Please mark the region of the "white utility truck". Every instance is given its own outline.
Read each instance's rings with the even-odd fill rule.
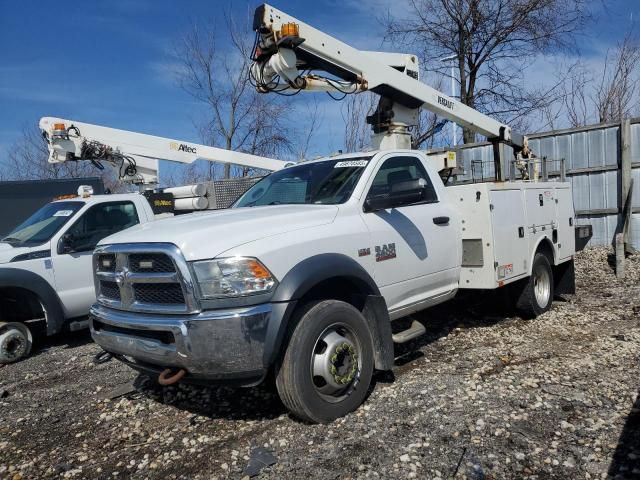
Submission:
[[[273,372],[281,400],[295,415],[313,422],[328,422],[357,408],[365,398],[374,369],[390,370],[394,362],[394,343],[403,343],[426,332],[417,320],[398,332],[396,320],[453,298],[458,290],[509,288],[521,313],[530,318],[550,309],[555,293],[573,293],[574,213],[570,185],[562,182],[501,181],[503,143],[513,146],[519,163],[529,163],[526,139],[500,123],[419,82],[415,56],[361,52],[266,4],[255,13],[256,44],[252,77],[261,93],[312,90],[346,94],[370,90],[382,96],[376,112],[367,119],[373,125],[373,143],[379,150],[304,162],[273,173],[249,189],[231,209],[202,216],[185,216],[139,225],[101,241],[94,254],[97,302],[90,311],[91,336],[103,349],[139,371],[157,376],[163,386],[179,382],[232,382],[246,386],[259,384]],[[475,129],[495,142],[496,182],[446,186],[438,172],[449,170],[446,159],[411,150],[410,127],[416,123],[419,108],[427,108],[452,121]]]
[[[144,224],[166,215],[170,209],[194,210],[204,198],[187,196],[179,192],[197,190],[194,186],[167,189],[162,194],[149,190],[138,193],[106,195],[94,195],[87,189],[80,188],[77,195],[49,203],[36,212],[0,241],[0,364],[13,362],[28,355],[35,334],[53,335],[67,328],[74,330],[88,327],[88,310],[95,301],[92,265],[92,253],[99,240],[136,224]],[[282,169],[288,162],[164,138],[55,118],[42,118],[40,126],[48,142],[51,162],[89,160],[114,167],[124,180],[140,185],[144,189],[157,185],[158,159],[189,163],[201,158],[212,161],[232,163],[268,171]]]

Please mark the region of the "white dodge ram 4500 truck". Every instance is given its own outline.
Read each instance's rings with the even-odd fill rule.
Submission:
[[[460,288],[491,289],[509,285],[521,314],[530,318],[549,310],[555,293],[573,293],[574,213],[570,184],[558,182],[483,183],[446,187],[424,153],[411,150],[387,150],[334,157],[303,163],[272,173],[250,188],[230,210],[166,219],[133,227],[101,242],[93,255],[98,302],[91,308],[90,325],[93,338],[101,347],[137,370],[158,376],[160,383],[189,382],[232,382],[246,386],[260,384],[272,370],[281,400],[297,416],[315,422],[328,422],[357,408],[365,398],[374,369],[389,370],[394,362],[393,344],[424,334],[424,327],[416,321],[405,331],[393,333],[391,322],[452,298]]]

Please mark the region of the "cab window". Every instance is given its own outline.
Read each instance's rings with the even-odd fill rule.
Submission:
[[[384,161],[374,178],[373,182],[366,198],[389,196],[392,191],[393,185],[398,183],[421,179],[424,180],[424,191],[422,200],[418,203],[431,203],[439,201],[434,186],[422,163],[419,158],[408,156],[390,158]]]
[[[115,202],[99,204],[88,209],[69,229],[64,236],[66,242],[71,244],[74,252],[88,251],[93,250],[99,241],[108,236],[130,227],[139,223],[139,219],[134,204],[128,201],[126,202]]]

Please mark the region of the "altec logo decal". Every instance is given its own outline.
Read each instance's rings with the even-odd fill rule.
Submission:
[[[196,147],[192,147],[186,144],[179,144],[175,142],[170,142],[169,146],[171,150],[182,151],[188,153],[196,154]]]

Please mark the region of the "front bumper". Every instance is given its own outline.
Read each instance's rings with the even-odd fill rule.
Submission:
[[[224,310],[213,310],[191,315],[175,315],[145,314],[116,310],[96,304],[90,310],[90,327],[93,340],[106,351],[114,354],[132,367],[142,371],[157,372],[165,368],[184,368],[188,373],[184,380],[197,382],[232,380],[247,384],[260,382],[267,368],[264,361],[265,343],[273,310],[270,304]]]

